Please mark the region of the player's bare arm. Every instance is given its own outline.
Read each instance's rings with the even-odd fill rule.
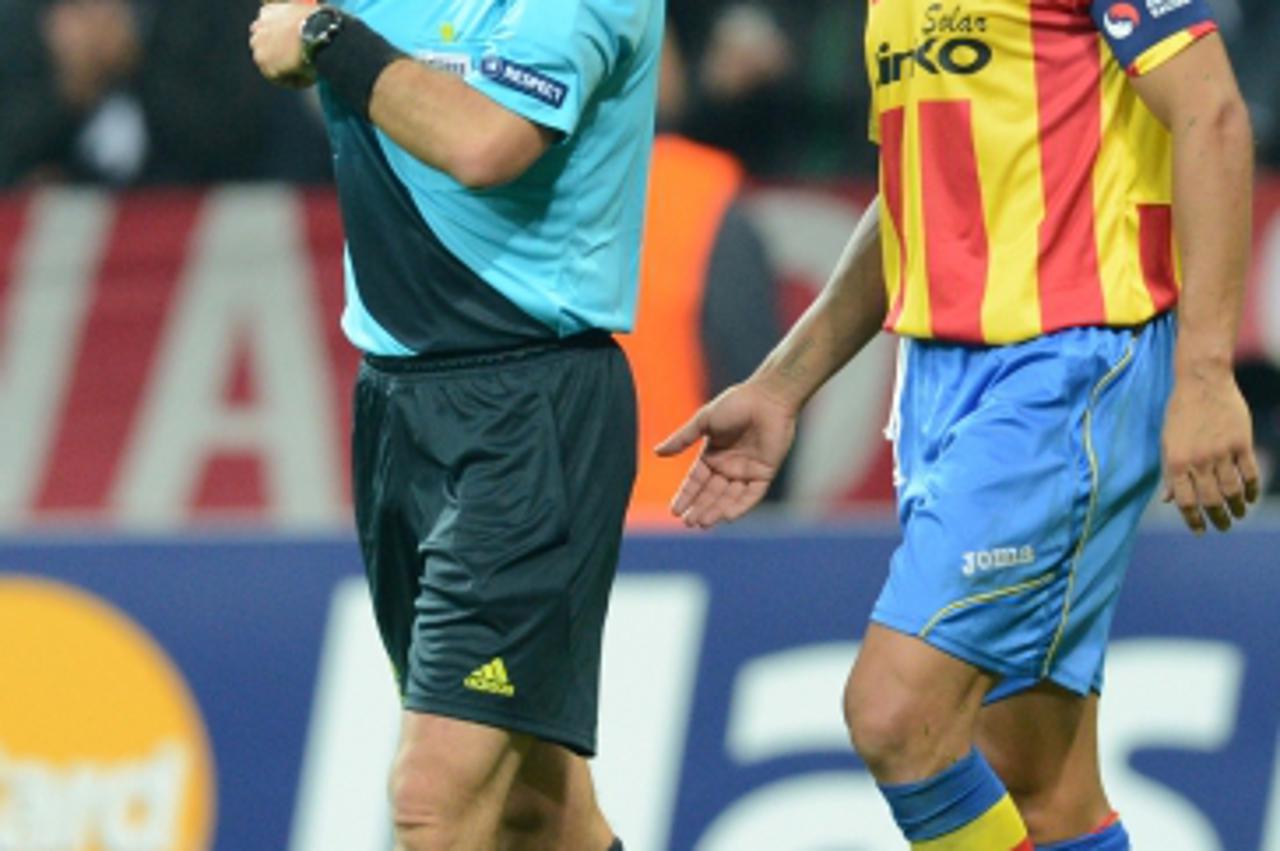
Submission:
[[[873,202],[853,233],[834,272],[820,296],[748,380],[729,389],[699,410],[687,424],[656,448],[659,455],[672,456],[705,439],[702,450],[673,501],[671,510],[690,527],[708,528],[720,522],[739,518],[762,499],[794,440],[796,418],[806,401],[880,331],[888,308],[881,264],[878,203]]]
[[[1220,37],[1210,34],[1146,76],[1131,80],[1141,98],[1173,135],[1175,229],[1181,252],[1185,282],[1179,305],[1179,335],[1175,359],[1175,382],[1164,429],[1165,499],[1176,502],[1188,526],[1198,534],[1206,530],[1205,516],[1218,530],[1229,530],[1233,516],[1240,519],[1259,494],[1259,472],[1254,454],[1250,414],[1236,384],[1232,368],[1249,248],[1252,180],[1252,137],[1248,116]]]
[[[509,182],[525,172],[554,142],[554,133],[505,108],[453,75],[403,57],[388,64],[376,78],[368,104],[369,119],[402,147],[424,163],[445,172],[469,188],[485,188]],[[299,81],[314,81],[314,72],[305,61],[301,32],[302,24],[317,8],[308,3],[279,3],[263,6],[251,29],[251,45],[256,63],[265,78],[284,85],[297,85]]]

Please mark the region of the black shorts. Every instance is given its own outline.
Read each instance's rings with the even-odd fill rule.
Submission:
[[[378,625],[407,709],[465,719],[530,734],[589,755],[595,750],[602,631],[636,465],[635,397],[629,366],[617,344],[602,333],[490,355],[450,359],[365,357],[355,393],[353,468],[356,521]]]

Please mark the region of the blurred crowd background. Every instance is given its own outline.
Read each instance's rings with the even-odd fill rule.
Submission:
[[[4,0],[0,16],[0,188],[49,181],[91,182],[116,186],[266,180],[323,182],[329,179],[323,134],[313,101],[306,95],[275,89],[259,79],[248,57],[245,31],[259,3],[248,0]],[[863,73],[862,22],[866,4],[852,0],[677,0],[668,13],[683,54],[690,86],[676,129],[691,138],[734,152],[756,178],[830,178],[873,173],[875,151],[864,139],[868,95]],[[1268,55],[1280,41],[1280,5],[1273,0],[1211,0],[1253,112],[1261,161],[1280,168],[1280,65]]]

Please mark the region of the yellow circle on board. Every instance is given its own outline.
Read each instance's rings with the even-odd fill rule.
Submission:
[[[199,709],[180,671],[160,646],[138,624],[104,600],[67,584],[21,576],[0,578],[0,851],[204,851],[210,846],[215,804],[214,768],[206,727]]]

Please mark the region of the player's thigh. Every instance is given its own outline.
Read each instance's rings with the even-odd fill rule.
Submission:
[[[1046,682],[1016,695],[985,706],[979,715],[977,731],[978,744],[1010,792],[1035,835],[1043,841],[1045,833],[1067,837],[1089,829],[1103,821],[1110,811],[1102,786],[1098,756],[1098,695],[1083,697]]]
[[[936,648],[920,639],[874,623],[869,627],[845,689],[845,715],[856,747],[883,782],[904,782],[920,778],[901,774],[928,776],[964,756],[972,745],[973,727],[984,697],[994,683],[994,676]]]
[[[390,784],[393,809],[397,823],[410,825],[421,822],[454,825],[479,818],[495,824],[522,764],[533,743],[532,737],[462,719],[405,710],[402,714],[400,741],[393,764]]]

